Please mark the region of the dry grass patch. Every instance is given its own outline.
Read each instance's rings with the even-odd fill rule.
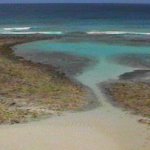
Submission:
[[[110,84],[110,86],[106,88],[106,89],[113,98],[122,105],[128,108],[135,110],[137,112],[142,114],[142,115],[150,117],[150,83],[140,82],[133,82],[127,81],[129,82],[122,82],[114,83]]]
[[[52,111],[75,110],[82,108],[82,106],[86,105],[87,103],[85,99],[86,95],[85,91],[78,86],[74,84],[64,76],[64,75],[54,71],[53,69],[47,66],[36,64],[22,62],[16,61],[11,60],[1,55],[0,58],[0,123],[15,123],[27,121],[29,119],[36,118],[42,115],[47,115],[52,113]]]

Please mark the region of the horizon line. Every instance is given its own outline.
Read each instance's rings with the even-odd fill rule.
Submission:
[[[19,3],[21,2],[16,3],[18,2],[14,3],[16,2],[10,3],[2,3],[4,2],[0,3],[1,4],[138,4],[142,5],[145,4],[143,5],[147,4],[145,5],[149,4],[150,4],[150,3],[133,3],[127,2],[129,3],[123,2],[110,2],[112,3],[108,2],[100,3],[94,2],[96,3],[87,2],[83,3],[82,1],[82,3],[78,2],[56,2],[58,3],[52,2],[37,2],[39,3],[30,2],[32,3],[28,2]]]

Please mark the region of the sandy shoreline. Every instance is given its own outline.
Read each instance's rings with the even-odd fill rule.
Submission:
[[[99,150],[99,148],[103,148],[103,150],[118,150],[122,149],[117,143],[115,139],[112,138],[109,134],[104,131],[103,127],[100,127],[96,125],[94,126],[90,123],[87,122],[86,118],[84,118],[85,115],[78,119],[78,115],[81,116],[78,114],[73,114],[71,115],[66,115],[63,117],[56,118],[52,118],[49,120],[34,122],[24,125],[18,125],[5,127],[1,126],[0,129],[1,132],[0,137],[0,141],[1,147],[2,149],[13,150],[26,150],[24,149],[33,150],[39,150],[43,149],[48,150],[50,149],[55,150],[64,150],[68,149],[75,150],[84,150],[82,149],[90,150],[92,149]],[[81,122],[80,121],[81,119],[85,121]],[[98,132],[99,130],[100,134],[96,132]]]
[[[149,128],[145,125],[137,123],[141,117],[125,112],[118,108],[113,107],[107,100],[103,93],[97,88],[95,89],[99,92],[94,93],[102,105],[95,109],[92,109],[89,111],[73,113],[64,113],[64,115],[59,117],[55,116],[49,119],[42,120],[35,122],[31,122],[27,124],[20,124],[11,126],[5,125],[0,126],[0,141],[1,149],[12,150],[50,150],[48,149],[55,150],[90,150],[94,149],[95,150],[103,149],[104,150],[149,150],[150,145],[149,141],[150,139]]]

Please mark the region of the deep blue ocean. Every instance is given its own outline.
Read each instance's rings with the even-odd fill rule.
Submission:
[[[150,35],[150,5],[125,4],[4,4],[0,6],[0,34],[33,34],[37,33],[46,34],[65,34],[69,32],[85,32],[91,34],[95,34],[95,33],[99,34],[103,33],[108,34],[131,34]]]

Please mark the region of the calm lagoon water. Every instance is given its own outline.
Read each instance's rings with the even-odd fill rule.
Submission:
[[[39,52],[47,53],[56,52],[60,52],[86,57],[93,59],[94,59],[98,62],[93,66],[91,66],[88,68],[81,74],[77,76],[78,80],[87,85],[90,86],[96,85],[98,83],[111,79],[115,79],[121,74],[125,72],[130,71],[134,69],[139,69],[137,68],[133,68],[121,65],[110,60],[114,56],[125,54],[150,54],[150,48],[148,47],[129,46],[123,45],[115,45],[103,43],[89,42],[71,42],[73,43],[65,42],[61,42],[61,40],[54,40],[50,41],[46,40],[48,41],[41,41],[24,44],[15,47],[17,54],[17,51],[22,52],[20,51],[27,53],[27,54]]]

